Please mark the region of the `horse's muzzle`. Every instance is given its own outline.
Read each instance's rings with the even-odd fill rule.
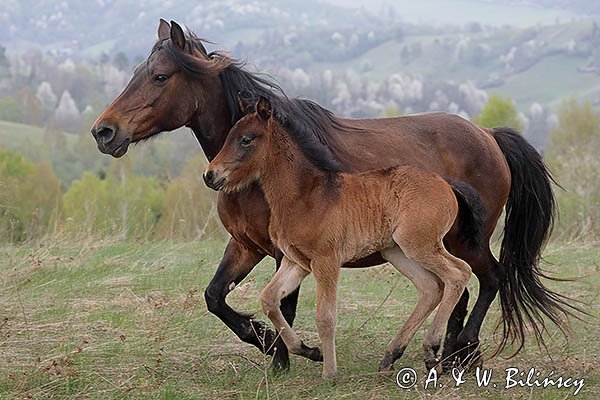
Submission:
[[[210,188],[216,191],[217,191],[221,190],[224,186],[226,181],[226,178],[224,177],[217,179],[216,175],[213,170],[208,170],[203,174],[203,178],[206,185]]]
[[[116,158],[120,158],[126,153],[131,140],[127,138],[121,141],[117,141],[118,137],[118,128],[114,125],[101,121],[94,125],[91,130],[92,135],[96,141],[99,151],[105,154],[109,154]]]

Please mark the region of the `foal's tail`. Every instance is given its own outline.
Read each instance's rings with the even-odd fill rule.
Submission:
[[[478,250],[482,248],[483,244],[484,216],[484,206],[479,194],[475,189],[463,181],[453,180],[448,180],[457,199],[459,207],[458,215],[459,239],[462,242],[468,242],[468,246],[473,250]]]
[[[511,186],[507,204],[503,239],[501,247],[500,260],[504,272],[499,291],[501,303],[503,336],[496,355],[509,343],[518,345],[514,354],[520,351],[524,345],[526,323],[530,326],[539,344],[544,345],[543,333],[547,331],[546,318],[557,326],[564,334],[566,317],[580,310],[569,303],[569,299],[546,288],[540,278],[548,278],[539,267],[541,252],[552,230],[556,206],[554,195],[551,185],[554,181],[545,165],[541,156],[518,132],[510,128],[502,127],[493,129],[493,135],[506,159],[511,173]]]

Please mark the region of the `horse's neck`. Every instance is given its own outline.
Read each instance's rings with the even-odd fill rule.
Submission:
[[[230,113],[228,109],[222,84],[220,78],[216,77],[202,82],[202,86],[194,92],[198,95],[203,95],[210,94],[210,98],[206,97],[203,101],[196,100],[197,111],[191,120],[189,126],[194,133],[206,156],[209,161],[213,159],[220,150],[224,143],[229,131],[232,127]]]
[[[322,181],[325,173],[321,171],[308,161],[294,143],[289,139],[285,140],[279,139],[274,145],[272,151],[268,152],[268,159],[266,163],[269,167],[262,173],[260,179],[264,194],[272,214],[278,215],[283,215],[287,214],[291,207],[300,204],[303,197],[310,195],[310,191],[314,186],[316,181]]]

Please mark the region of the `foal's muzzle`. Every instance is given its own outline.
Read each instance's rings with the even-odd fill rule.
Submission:
[[[226,181],[225,177],[219,179],[213,170],[208,170],[203,174],[203,178],[206,185],[210,188],[217,191],[221,190],[224,186]]]

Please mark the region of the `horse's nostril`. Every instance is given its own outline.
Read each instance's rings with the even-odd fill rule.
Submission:
[[[105,123],[104,121],[100,121],[100,122],[96,124],[92,127],[91,132],[96,141],[103,144],[107,144],[115,138],[117,130],[116,126],[112,124]]]
[[[111,127],[103,127],[96,132],[98,138],[102,140],[105,144],[111,141],[115,136],[115,129]]]
[[[211,169],[204,174],[204,180],[207,185],[211,185],[214,178],[214,173]]]

